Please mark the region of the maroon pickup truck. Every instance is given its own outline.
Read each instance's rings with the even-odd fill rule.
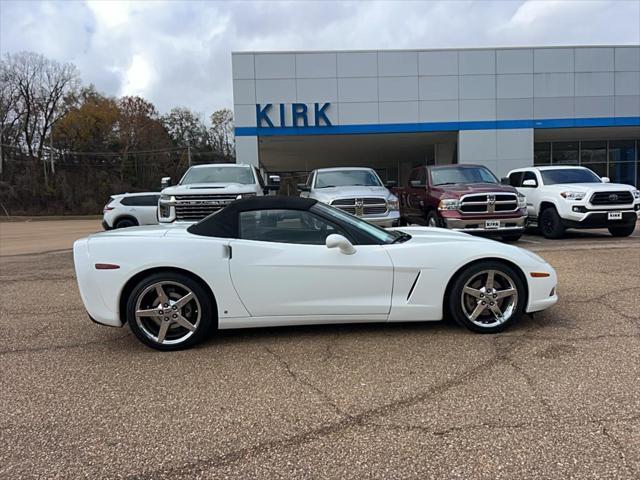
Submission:
[[[479,233],[495,235],[506,241],[514,241],[520,238],[524,230],[527,214],[525,197],[508,185],[502,185],[492,172],[484,166],[463,164],[442,166],[422,166],[414,168],[411,173],[408,184],[403,188],[397,188],[395,192],[400,200],[400,213],[404,222],[447,228],[472,233]]]

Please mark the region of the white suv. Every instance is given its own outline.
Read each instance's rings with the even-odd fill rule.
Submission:
[[[561,238],[566,228],[607,228],[612,235],[618,237],[628,236],[633,233],[640,210],[640,191],[630,185],[609,183],[607,176],[601,178],[588,168],[568,166],[548,166],[523,168],[510,171],[508,175],[508,183],[525,195],[529,217],[529,224],[538,226],[544,236],[548,238]]]
[[[143,225],[157,224],[157,206],[160,194],[153,192],[145,192],[143,193],[130,193],[115,195],[111,196],[103,210],[103,217],[102,226],[106,230]]]

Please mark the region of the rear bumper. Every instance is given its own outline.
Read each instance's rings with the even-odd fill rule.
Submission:
[[[480,232],[489,234],[494,233],[512,233],[524,231],[527,215],[523,216],[492,218],[459,218],[447,217],[443,219],[446,228],[470,233],[475,232]],[[486,228],[486,220],[496,220],[500,222],[500,227],[496,228]]]
[[[110,230],[114,227],[109,226],[109,224],[105,221],[107,220],[102,220],[101,224],[103,229],[106,230]]]

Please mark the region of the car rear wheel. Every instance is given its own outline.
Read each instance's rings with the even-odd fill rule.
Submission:
[[[635,229],[635,223],[627,226],[612,227],[608,227],[608,230],[612,236],[617,237],[626,237],[631,235]]]
[[[177,350],[191,347],[205,338],[211,327],[216,314],[213,300],[210,295],[200,283],[186,275],[172,272],[154,274],[142,280],[134,289],[127,302],[127,320],[133,333],[142,343],[159,350]]]
[[[462,271],[454,281],[448,297],[449,302],[449,312],[457,323],[475,332],[482,333],[497,333],[522,316],[526,294],[526,288],[523,281],[515,270],[503,263],[491,261],[483,261],[468,267]]]
[[[554,207],[548,207],[540,214],[539,224],[540,230],[545,238],[554,239],[558,239],[564,237],[564,230],[565,230],[560,217]]]
[[[125,228],[135,226],[139,225],[138,224],[135,220],[128,218],[125,218],[118,220],[115,224],[114,228],[118,229],[119,228]]]

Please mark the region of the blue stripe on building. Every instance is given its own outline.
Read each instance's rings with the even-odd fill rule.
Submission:
[[[640,117],[603,117],[597,118],[542,119],[483,121],[443,122],[388,124],[344,125],[298,127],[235,127],[235,135],[239,137],[244,136],[291,136],[314,135],[343,135],[428,132],[441,131],[520,129],[532,128],[536,129],[553,128],[602,127],[625,126],[640,126]]]

